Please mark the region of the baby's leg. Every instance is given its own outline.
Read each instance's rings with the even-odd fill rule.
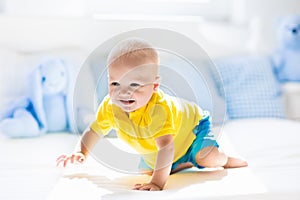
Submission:
[[[200,150],[196,155],[196,161],[199,166],[206,167],[218,167],[231,168],[244,167],[248,165],[246,161],[236,158],[226,156],[223,152],[220,152],[218,148],[214,146],[209,146]]]
[[[193,167],[193,164],[191,162],[188,162],[179,164],[178,165],[176,168],[171,171],[171,174],[173,174],[185,169]]]
[[[170,174],[173,174],[185,169],[190,168],[194,166],[191,162],[188,162],[179,164],[178,165],[174,170],[172,170]],[[151,175],[153,174],[153,170],[147,169],[140,169],[140,173],[143,174],[152,176]]]

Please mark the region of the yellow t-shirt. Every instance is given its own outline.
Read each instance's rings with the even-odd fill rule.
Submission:
[[[150,167],[154,168],[158,150],[156,146],[155,139],[161,136],[170,134],[174,136],[175,153],[174,154],[174,162],[184,155],[196,137],[192,131],[197,124],[202,119],[203,113],[202,109],[194,103],[178,98],[173,97],[164,93],[164,92],[160,90],[153,94],[149,102],[144,106],[133,112],[130,112],[128,116],[123,110],[116,105],[112,103],[110,97],[106,96],[99,107],[97,114],[97,118],[89,127],[97,133],[105,135],[108,134],[111,129],[115,129],[119,138],[123,140],[137,151],[143,157],[145,161]]]

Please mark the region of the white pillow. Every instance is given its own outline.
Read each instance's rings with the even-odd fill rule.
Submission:
[[[280,86],[274,75],[270,59],[268,56],[260,55],[246,55],[242,56],[237,56],[216,60],[216,65],[223,82],[218,85],[224,87],[224,93],[220,93],[225,98],[227,105],[227,113],[230,119],[245,118],[269,117],[276,118],[285,118],[284,107],[282,99]]]

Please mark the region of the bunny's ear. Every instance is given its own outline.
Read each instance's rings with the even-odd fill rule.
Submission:
[[[66,86],[63,92],[65,96],[67,96],[69,92],[71,86],[70,81],[71,75],[72,77],[71,72],[72,74],[70,64],[64,60],[60,58],[59,59],[58,61],[61,62],[65,69],[66,74],[65,75],[66,81],[67,79],[66,84]]]
[[[44,77],[41,76],[41,66],[38,66],[29,76],[29,80],[30,100],[31,100],[33,107],[33,112],[35,112],[35,116],[38,122],[40,129],[42,133],[46,132],[47,128],[46,118],[43,106],[43,93],[42,89],[43,79]]]

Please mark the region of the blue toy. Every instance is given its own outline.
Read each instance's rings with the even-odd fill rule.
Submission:
[[[272,58],[275,69],[275,72],[280,82],[295,81],[300,81],[300,15],[291,15],[283,18],[282,19],[279,24],[278,31],[279,48],[274,54]]]
[[[68,131],[73,130],[72,124],[70,123],[71,109],[71,104],[69,103],[70,99],[69,94],[70,86],[69,67],[64,61],[58,58],[53,58],[42,61],[41,63],[29,76],[29,94],[27,97],[21,98],[11,103],[11,105],[5,110],[0,112],[0,131],[9,137],[32,137],[41,135],[47,132]]]

